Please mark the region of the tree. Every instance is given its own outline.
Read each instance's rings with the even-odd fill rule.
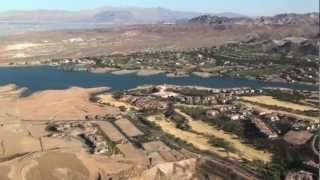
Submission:
[[[167,107],[164,113],[165,117],[169,117],[174,114],[174,110],[175,106],[174,108],[174,102],[173,101],[169,99],[167,102]]]

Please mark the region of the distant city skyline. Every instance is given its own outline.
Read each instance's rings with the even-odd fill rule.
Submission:
[[[229,0],[225,1],[217,0],[129,0],[59,0],[12,0],[1,2],[0,11],[21,10],[37,10],[41,9],[52,10],[69,10],[73,11],[77,10],[92,9],[102,7],[121,7],[130,6],[150,8],[151,7],[159,7],[181,11],[188,11],[208,13],[218,13],[229,12],[252,16],[272,15],[282,13],[296,13],[319,12],[319,0]]]

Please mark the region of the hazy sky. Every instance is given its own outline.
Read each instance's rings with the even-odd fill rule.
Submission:
[[[13,10],[23,10],[46,9],[54,9],[75,10],[93,8],[104,6],[129,6],[152,7],[162,7],[177,10],[189,11],[208,12],[214,13],[227,12],[231,12],[254,16],[263,15],[270,15],[287,12],[305,13],[306,12],[319,12],[319,0],[2,0],[0,7],[0,11]]]

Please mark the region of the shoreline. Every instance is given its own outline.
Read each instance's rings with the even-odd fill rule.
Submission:
[[[163,74],[166,72],[162,70],[140,70],[135,74],[138,76],[150,76],[154,75]]]
[[[284,82],[273,81],[267,80],[251,79],[243,77],[239,78],[240,77],[236,77],[222,76],[224,75],[218,76],[215,74],[210,73],[206,72],[194,72],[187,74],[189,73],[181,72],[173,73],[162,70],[145,69],[141,70],[131,70],[125,69],[121,70],[116,68],[111,68],[107,67],[105,68],[101,68],[89,69],[85,72],[99,74],[105,74],[109,73],[113,75],[128,75],[132,74],[137,76],[142,77],[157,75],[163,74],[168,78],[183,78],[193,76],[199,77],[204,79],[208,79],[216,77],[222,77],[220,78],[228,77],[234,79],[248,80],[255,81],[259,81],[265,83],[282,83],[290,85],[300,85],[318,87],[320,84],[318,83],[315,84],[307,82],[294,82],[296,83]],[[53,64],[16,64],[4,63],[0,63],[0,68],[7,68],[14,67],[12,68],[18,67],[16,68],[35,67],[59,67],[59,65]]]
[[[8,84],[0,85],[0,93],[15,92],[15,95],[19,98],[26,98],[37,94],[43,92],[69,91],[70,90],[86,90],[91,97],[109,92],[115,92],[119,90],[113,90],[113,88],[107,85],[105,86],[94,86],[90,87],[74,86],[70,86],[67,88],[59,89],[61,88],[55,88],[39,90],[32,90],[25,86],[20,86],[10,83],[12,84]],[[121,91],[128,91],[148,88],[156,86],[156,87],[165,86],[170,88],[179,87],[183,87],[192,89],[212,91],[220,91],[222,92],[228,90],[242,90],[253,89],[258,90],[277,89],[284,90],[286,89],[291,90],[295,90],[290,88],[276,87],[271,87],[267,86],[259,88],[250,87],[248,86],[226,87],[213,87],[202,85],[182,85],[171,83],[162,83],[160,84],[147,84],[141,85],[123,90]],[[313,93],[317,91],[309,90],[298,90],[301,91],[308,91],[311,93]],[[9,93],[9,94],[14,95],[14,94]]]
[[[167,72],[166,77],[173,78],[179,78],[190,77],[190,74],[189,74],[182,72],[179,72],[175,73],[168,73]]]
[[[11,83],[11,84],[0,85],[0,94],[3,93],[7,93],[11,95],[17,95],[18,98],[25,98],[30,96],[35,95],[42,92],[52,92],[66,90],[85,90],[87,91],[89,95],[93,96],[97,94],[102,94],[107,92],[112,91],[112,88],[107,86],[103,86],[87,87],[75,86],[71,86],[67,88],[63,89],[48,89],[36,91],[28,91],[30,90],[28,87],[20,86]]]
[[[205,79],[213,77],[213,74],[206,72],[193,72],[192,74],[201,78],[207,78]]]
[[[115,71],[111,72],[111,74],[116,75],[122,75],[133,74],[137,73],[137,70],[117,70],[119,71]]]

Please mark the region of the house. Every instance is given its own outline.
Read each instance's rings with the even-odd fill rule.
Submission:
[[[220,113],[216,110],[209,110],[206,112],[206,116],[210,118],[214,118]]]
[[[244,118],[243,115],[239,114],[232,114],[230,117],[230,119],[234,121],[239,120]]]
[[[310,160],[309,161],[302,163],[310,167],[315,168],[320,168],[319,163],[314,162],[316,161]]]
[[[142,97],[127,95],[123,97],[122,100],[131,104],[141,109],[147,110],[145,109],[152,109],[156,110],[160,109],[161,110],[166,109],[168,103],[157,100],[159,99],[148,97]]]
[[[278,115],[274,113],[270,113],[272,114],[268,114],[264,115],[264,118],[267,120],[273,122],[281,120],[280,119]]]
[[[163,91],[162,92],[158,92],[153,94],[153,95],[158,96],[165,99],[172,97],[175,97],[179,95],[179,94],[173,92]]]
[[[303,171],[300,171],[296,172],[289,172],[286,177],[285,180],[313,180],[313,174],[309,172]]]
[[[268,126],[263,120],[262,122],[262,119],[257,118],[253,118],[252,121],[255,125],[260,131],[261,132],[266,135],[269,137],[267,138],[276,138],[279,136],[269,127]]]

